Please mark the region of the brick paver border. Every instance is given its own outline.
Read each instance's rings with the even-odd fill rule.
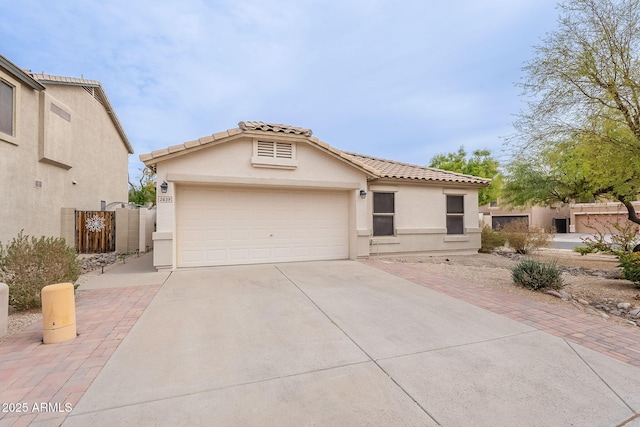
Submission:
[[[33,424],[60,425],[95,379],[117,347],[133,326],[161,287],[156,285],[93,290],[78,290],[76,296],[76,328],[79,336],[71,340],[57,344],[42,344],[42,322],[37,322],[0,344],[0,422],[0,426],[24,426]]]
[[[568,308],[544,303],[465,281],[429,273],[419,264],[394,262],[381,260],[362,261],[368,265],[474,305],[505,316],[551,334],[565,339],[627,363],[640,367],[640,327],[619,325],[609,320],[593,315],[583,313],[574,308]]]

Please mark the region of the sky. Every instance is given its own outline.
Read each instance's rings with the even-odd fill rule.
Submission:
[[[136,153],[130,156],[129,174],[136,176],[143,165],[137,156],[235,127],[241,121],[264,121],[312,129],[313,135],[338,149],[426,166],[435,155],[456,152],[462,145],[467,152],[487,148],[502,164],[510,158],[503,138],[513,133],[514,115],[526,105],[517,84],[524,76],[522,66],[533,57],[533,47],[557,26],[556,0],[232,0],[30,0],[22,1],[0,0],[0,53],[21,68],[39,73],[100,80]]]

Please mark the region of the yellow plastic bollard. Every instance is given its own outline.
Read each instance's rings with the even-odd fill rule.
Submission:
[[[42,289],[41,294],[43,321],[43,342],[46,344],[59,343],[77,337],[76,326],[74,288],[72,283],[60,283],[46,286]]]

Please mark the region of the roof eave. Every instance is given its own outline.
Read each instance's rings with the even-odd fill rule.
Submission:
[[[0,54],[0,66],[6,69],[14,76],[23,83],[35,90],[45,90],[45,86],[44,86],[34,79],[28,74],[14,64],[3,56]]]
[[[478,188],[482,188],[486,187],[491,184],[491,180],[478,182],[451,180],[431,179],[420,178],[402,177],[382,176],[377,179],[378,181],[393,182],[397,182],[419,184],[428,184],[439,185],[454,186],[461,187],[459,186]]]

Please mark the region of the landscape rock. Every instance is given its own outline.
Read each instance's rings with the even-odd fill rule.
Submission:
[[[587,305],[589,305],[589,302],[583,299],[579,299],[577,300],[578,302],[579,303],[586,306]]]
[[[640,308],[637,308],[629,312],[629,315],[633,317],[638,317],[640,314]]]
[[[623,310],[628,310],[631,306],[631,304],[627,302],[622,302],[618,304],[617,303],[617,308]]]
[[[558,292],[554,290],[547,290],[546,293],[555,297],[563,299],[563,295]]]
[[[568,300],[572,299],[570,295],[565,291],[563,290],[559,290],[558,292],[564,300],[568,301]]]

